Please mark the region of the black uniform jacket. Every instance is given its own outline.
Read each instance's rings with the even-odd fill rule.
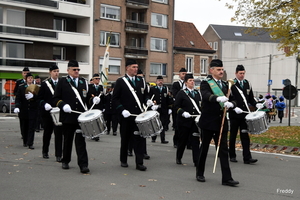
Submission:
[[[195,123],[195,117],[187,118],[186,118],[182,116],[183,112],[187,112],[191,115],[199,115],[198,111],[197,110],[189,97],[191,97],[195,102],[197,106],[199,111],[201,112],[200,105],[201,97],[199,91],[195,90],[194,91],[195,96],[193,97],[192,95],[187,88],[186,89],[179,91],[176,97],[174,105],[175,109],[177,112],[177,124],[181,126],[192,127],[192,123]]]
[[[183,87],[183,84],[185,83],[180,84],[182,83],[179,81],[177,81],[173,83],[172,88],[172,94],[175,99],[177,94]]]
[[[208,75],[207,79],[203,80],[201,83],[200,87],[200,91],[202,96],[202,100],[201,105],[202,113],[199,122],[201,130],[202,129],[213,131],[217,131],[216,132],[220,131],[223,113],[223,110],[220,105],[217,101],[218,96],[214,94],[207,80],[212,79],[212,77]],[[228,83],[224,81],[222,81],[222,89],[224,96],[226,96],[228,91]],[[225,118],[223,130],[228,130],[228,124],[226,116]],[[235,102],[233,97],[232,97],[230,102],[234,104],[234,108],[236,106],[236,102]]]
[[[50,110],[48,111],[46,111],[44,106],[45,106],[46,103],[50,104],[52,107],[56,107],[55,106],[53,103],[53,95],[46,82],[49,82],[51,88],[55,91],[55,87],[53,82],[51,78],[47,78],[49,79],[45,79],[42,83],[39,91],[38,98],[39,104],[41,109],[41,115],[44,116],[50,115]]]
[[[132,114],[139,114],[142,112],[139,107],[132,93],[129,89],[129,88],[123,79],[123,77],[117,79],[114,89],[113,94],[113,105],[116,109],[117,113],[121,114],[123,110],[127,110]],[[145,89],[143,80],[139,77],[135,75],[135,87],[133,84],[129,79],[127,75],[125,75],[125,76],[137,95],[140,102],[142,108],[143,108],[143,104],[146,103],[149,98],[149,94],[147,88]],[[124,118],[130,120],[132,120],[136,117],[127,117],[129,118]]]
[[[60,80],[56,86],[55,92],[53,98],[53,105],[60,108],[60,122],[65,123],[78,123],[77,119],[79,115],[78,113],[65,113],[63,110],[64,105],[69,104],[72,110],[81,112],[85,112],[85,110],[71,87],[72,84],[77,90],[82,100],[83,104],[86,104],[86,99],[88,86],[86,80],[83,78],[79,78],[78,83],[78,87],[76,88],[74,83],[70,77],[68,76],[60,79]]]
[[[30,115],[30,112],[34,113],[37,112],[38,108],[38,104],[37,95],[34,94],[33,98],[32,98],[28,100],[26,99],[25,94],[26,88],[29,86],[26,84],[21,84],[18,89],[17,92],[15,103],[15,107],[20,109],[19,117],[21,118],[28,119],[33,119],[30,117],[36,117],[36,115]]]
[[[96,96],[100,96],[98,95],[102,92],[103,93],[103,87],[102,85],[98,85],[98,90],[96,90],[95,84],[89,84],[88,87],[89,87],[87,95],[87,99],[88,103],[87,105],[90,109],[93,104],[93,98]],[[104,99],[104,94],[102,94],[100,97],[100,103],[95,105],[94,105],[93,109],[96,109],[103,110],[104,106],[103,107],[104,101],[103,103]]]
[[[245,111],[249,112],[247,108],[246,104],[248,104],[248,108],[250,106],[255,106],[257,102],[255,101],[253,93],[252,88],[248,80],[244,79],[243,82],[243,87],[242,89],[237,79],[234,79],[235,83],[231,88],[231,95],[233,95],[235,100],[237,103],[237,107],[241,108],[244,112]],[[229,117],[232,118],[246,118],[244,117],[248,114],[246,113],[237,114],[234,110],[230,109],[229,112]],[[241,90],[247,102],[248,103],[245,102],[240,93]]]
[[[154,100],[159,107],[157,111],[160,113],[163,113],[164,115],[168,115],[168,109],[171,109],[173,104],[173,99],[168,93],[168,88],[165,86],[162,87],[162,91],[161,92],[158,86],[155,86],[150,88],[150,96],[151,98],[154,94],[153,102]]]

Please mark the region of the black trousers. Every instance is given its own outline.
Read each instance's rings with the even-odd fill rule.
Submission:
[[[198,132],[197,128],[195,123],[191,126],[193,127],[178,126],[179,133],[179,137],[176,155],[177,160],[178,159],[182,159],[183,155],[185,149],[188,144],[190,138],[191,138],[192,154],[193,163],[196,164],[198,163],[199,155],[200,151],[199,147],[200,143],[200,139],[199,136],[195,136],[191,135],[195,132]]]
[[[252,158],[250,150],[250,138],[248,132],[242,131],[243,130],[247,130],[247,124],[244,118],[230,118],[230,130],[229,149],[229,154],[230,158],[236,158],[236,154],[235,147],[238,130],[240,130],[240,138],[243,149],[243,160],[246,161],[250,160]]]
[[[202,142],[200,146],[200,155],[197,166],[196,171],[196,175],[199,176],[203,176],[205,171],[205,167],[207,155],[211,140],[214,139],[216,146],[218,143],[219,133],[218,131],[202,130]],[[229,130],[223,130],[219,149],[219,154],[222,176],[222,182],[225,182],[232,179],[231,171],[230,169],[228,157],[227,136],[227,131]]]
[[[24,118],[20,117],[20,113],[18,113],[19,121],[21,135],[22,139],[23,137],[24,133],[23,130],[24,132],[23,128],[24,122]],[[26,144],[25,142],[24,144]]]
[[[177,119],[177,112],[174,107],[172,113],[173,124],[174,132],[173,141],[173,145],[178,145],[179,135],[177,121],[176,117]]]
[[[138,131],[138,128],[134,120],[127,120],[121,119],[120,122],[120,130],[121,140],[120,157],[120,161],[123,163],[127,163],[128,151],[130,141],[132,140],[135,157],[136,164],[138,164],[142,165],[143,163],[143,159],[146,146],[146,139],[140,136],[139,134],[137,135],[134,134],[135,131]]]
[[[162,124],[163,128],[163,129],[160,134],[160,136],[161,142],[165,141],[165,131],[169,130],[168,129],[168,115],[165,115],[160,112],[160,120]],[[152,136],[152,140],[154,140],[155,141],[157,137],[158,136]]]
[[[68,163],[71,161],[72,147],[74,137],[74,133],[75,135],[75,146],[77,157],[77,164],[78,164],[80,168],[89,166],[88,165],[88,154],[87,154],[85,138],[82,135],[82,133],[75,133],[76,130],[76,129],[80,129],[80,127],[78,123],[74,124],[69,124],[63,123],[62,129],[63,133],[64,140],[63,145],[63,154],[62,163]]]
[[[21,133],[23,141],[23,144],[26,145],[27,145],[28,131],[29,123],[29,119],[27,118],[19,118],[20,122]]]
[[[108,134],[109,133],[111,129],[112,126],[113,133],[116,132],[117,132],[118,122],[118,116],[115,114],[106,114],[104,115],[105,117],[107,129]]]
[[[62,143],[63,139],[62,132],[62,126],[56,126],[53,122],[51,115],[45,115],[47,116],[43,116],[44,127],[43,138],[43,144],[42,153],[48,153],[49,151],[49,147],[52,133],[54,130],[55,142],[54,140],[55,150],[55,156],[58,157],[62,157]]]

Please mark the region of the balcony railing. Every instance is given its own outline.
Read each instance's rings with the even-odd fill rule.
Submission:
[[[52,61],[40,60],[34,59],[16,58],[0,58],[0,66],[9,66],[26,67],[33,67],[46,68],[48,69],[50,65],[54,63],[56,64],[58,62]]]
[[[44,30],[34,28],[20,27],[8,25],[0,24],[0,33],[4,33],[15,34],[25,36],[43,37],[48,38],[58,38],[57,33],[58,35],[58,33],[52,30],[48,30],[50,31],[43,29]]]
[[[12,1],[21,2],[33,4],[45,6],[56,8],[58,8],[58,3],[57,1],[45,0],[5,0],[8,1]]]
[[[129,54],[137,56],[148,56],[148,50],[142,47],[135,47],[125,46],[125,54]]]
[[[127,3],[138,4],[143,5],[147,5],[148,7],[149,3],[149,0],[126,0]]]
[[[149,25],[145,23],[141,22],[134,21],[130,20],[126,20],[125,25],[125,30],[129,31],[138,32],[146,32],[147,34],[149,27]]]

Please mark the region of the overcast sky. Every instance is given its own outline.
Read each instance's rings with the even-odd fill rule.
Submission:
[[[239,25],[235,22],[231,23],[231,17],[233,17],[235,10],[231,10],[225,7],[226,2],[232,3],[232,0],[220,0],[222,1],[214,0],[175,0],[175,20],[190,22],[194,23],[200,33],[203,34],[209,24],[230,25]]]

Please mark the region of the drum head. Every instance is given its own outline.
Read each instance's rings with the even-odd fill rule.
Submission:
[[[245,119],[248,120],[260,119],[260,118],[264,117],[265,113],[264,111],[256,111],[258,112],[253,112],[246,115]]]
[[[60,111],[61,110],[57,107],[55,107],[51,109],[50,113],[55,113]]]
[[[80,122],[89,121],[97,118],[101,115],[102,111],[94,109],[95,110],[90,110],[83,113],[79,115],[78,120]]]
[[[135,120],[137,122],[141,122],[146,121],[150,119],[151,119],[157,115],[158,115],[158,112],[156,111],[148,111],[143,113],[142,113],[137,116]]]

